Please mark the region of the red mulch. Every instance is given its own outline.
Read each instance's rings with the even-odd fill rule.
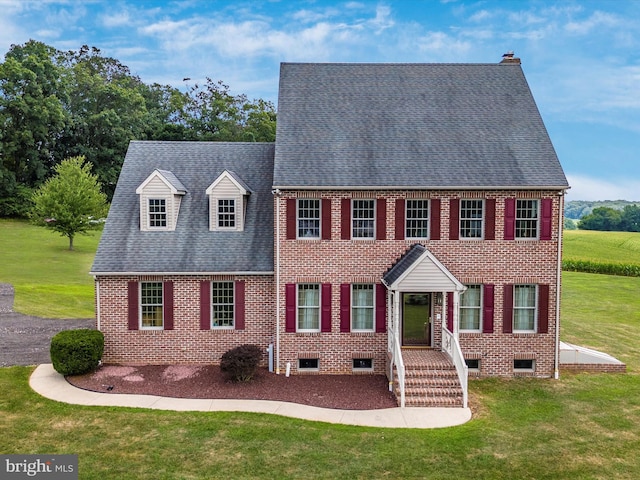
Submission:
[[[387,378],[382,375],[294,375],[287,377],[283,374],[277,375],[261,368],[252,381],[240,383],[229,382],[223,376],[218,365],[173,365],[121,366],[104,365],[95,372],[66,378],[73,385],[84,389],[114,394],[144,394],[178,398],[275,400],[328,408],[355,410],[365,410],[397,407],[395,396],[389,392]]]

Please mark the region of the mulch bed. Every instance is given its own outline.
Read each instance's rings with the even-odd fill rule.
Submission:
[[[178,398],[274,400],[327,408],[355,410],[365,410],[397,407],[395,396],[388,391],[388,381],[384,375],[294,375],[287,377],[283,374],[277,375],[261,368],[252,381],[239,383],[227,381],[217,365],[153,365],[137,366],[103,365],[97,371],[83,375],[67,377],[68,382],[79,388],[113,394],[144,394]]]

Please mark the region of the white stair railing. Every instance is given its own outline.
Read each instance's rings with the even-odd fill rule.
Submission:
[[[397,372],[399,389],[400,391],[400,404],[401,408],[405,408],[405,368],[403,360],[399,338],[393,328],[388,328],[389,350],[391,354],[390,377],[393,383],[393,369],[395,364]]]
[[[465,361],[458,341],[453,333],[449,331],[443,322],[442,331],[442,351],[447,354],[453,363],[456,369],[463,393],[463,407],[467,409],[468,403],[468,368]]]

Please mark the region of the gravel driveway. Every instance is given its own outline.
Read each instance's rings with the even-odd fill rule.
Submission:
[[[95,328],[95,319],[48,319],[20,314],[12,311],[14,299],[14,290],[11,285],[0,283],[0,367],[16,365],[33,365],[45,363],[51,363],[49,351],[51,338],[57,333],[62,330],[82,328]]]

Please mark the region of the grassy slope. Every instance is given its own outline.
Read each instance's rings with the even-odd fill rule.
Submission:
[[[16,291],[14,310],[22,313],[50,318],[92,318],[94,314],[94,293],[93,280],[89,273],[99,238],[100,232],[92,232],[88,235],[78,235],[74,240],[74,251],[68,250],[68,239],[50,230],[21,221],[0,219],[0,282],[12,283]]]
[[[605,232],[578,230],[565,230],[563,240],[563,258],[567,260],[577,260],[609,263],[640,264],[640,233],[634,232]]]

